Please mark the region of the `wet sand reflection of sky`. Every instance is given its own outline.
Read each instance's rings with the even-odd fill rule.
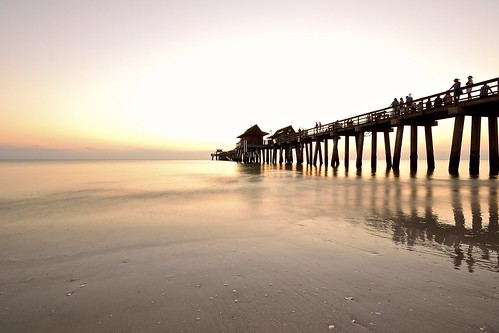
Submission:
[[[352,175],[338,170],[292,165],[264,165],[248,166],[240,166],[240,171],[245,174],[275,176],[281,172],[289,172],[277,177],[306,178],[318,178],[330,183],[331,188],[321,188],[320,200],[328,202],[344,211],[357,212],[349,219],[357,224],[360,220],[374,234],[387,238],[391,238],[394,243],[411,251],[429,251],[448,257],[455,269],[465,269],[471,272],[478,268],[499,272],[499,241],[497,179],[443,177],[424,174],[414,174],[408,177],[393,174],[392,172],[373,174],[354,171]],[[361,216],[356,214],[362,212]]]

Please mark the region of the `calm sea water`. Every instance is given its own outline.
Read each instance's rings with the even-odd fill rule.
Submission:
[[[264,231],[277,232],[288,225],[321,223],[331,230],[327,236],[334,243],[334,228],[347,224],[361,230],[372,239],[388,239],[399,249],[438,256],[458,270],[470,271],[483,270],[499,272],[498,247],[498,179],[488,176],[486,163],[480,177],[472,178],[465,171],[459,178],[447,175],[446,161],[437,161],[437,170],[430,175],[423,171],[410,174],[407,164],[403,164],[399,174],[384,171],[381,166],[374,175],[367,166],[362,171],[290,165],[249,165],[218,161],[29,161],[27,162],[0,162],[0,250],[4,261],[56,257],[63,254],[88,251],[89,247],[98,250],[105,244],[109,247],[134,246],[134,237],[165,226],[173,228],[185,239],[194,240],[198,237],[216,237],[229,230],[236,237],[238,233],[248,235]],[[148,242],[160,241],[148,234]]]

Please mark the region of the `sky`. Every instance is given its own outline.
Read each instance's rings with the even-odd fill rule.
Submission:
[[[387,107],[395,97],[400,98],[412,92],[414,99],[449,89],[456,77],[464,83],[468,75],[473,75],[475,82],[499,77],[499,45],[497,41],[499,0],[426,0],[414,1],[392,0],[6,0],[0,0],[0,159],[104,158],[205,159],[217,148],[228,150],[236,146],[237,136],[256,123],[266,133],[287,126],[310,128],[318,121],[324,123]],[[444,121],[434,131],[435,150],[448,155],[452,122]]]

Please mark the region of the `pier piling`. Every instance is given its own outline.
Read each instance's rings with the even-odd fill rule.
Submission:
[[[416,171],[418,162],[417,160],[418,158],[417,150],[418,132],[418,126],[416,125],[411,125],[411,129],[410,150],[410,170],[412,171]]]
[[[371,144],[371,170],[374,171],[377,169],[377,132],[372,132],[371,139],[372,139]]]
[[[427,161],[427,165],[428,171],[433,171],[435,168],[435,162],[433,145],[432,132],[432,128],[430,125],[426,125],[425,128],[425,137],[426,145]]]
[[[364,142],[364,132],[357,132],[356,138],[357,144],[356,145],[357,151],[356,168],[359,169],[362,167],[363,148]]]
[[[489,142],[489,171],[490,175],[499,175],[499,145],[498,138],[499,140],[498,133],[498,116],[488,116]]]
[[[396,138],[394,150],[393,161],[393,169],[397,171],[399,170],[400,165],[401,153],[403,136],[404,126],[402,125],[398,125],[400,126],[397,126]]]
[[[348,136],[345,136],[345,150],[344,155],[345,153],[344,160],[345,168],[348,169],[349,167],[349,142],[350,136],[346,135]]]
[[[464,125],[465,115],[459,115],[455,117],[454,128],[452,142],[450,157],[449,162],[449,166],[448,170],[450,174],[457,174],[459,170],[460,159],[462,142],[462,136]]]
[[[392,167],[392,161],[390,143],[389,132],[386,132],[385,130],[384,135],[385,150],[386,166],[387,170],[391,169]]]
[[[471,140],[470,149],[469,171],[471,175],[479,175],[480,153],[480,140],[481,120],[481,116],[472,116]]]

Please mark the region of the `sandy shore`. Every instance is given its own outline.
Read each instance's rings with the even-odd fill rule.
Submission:
[[[0,332],[355,332],[499,332],[499,283],[497,247],[481,247],[464,236],[447,235],[445,228],[436,230],[411,228],[411,223],[422,225],[425,216],[431,220],[461,205],[451,203],[446,191],[440,194],[441,185],[432,189],[430,182],[422,182],[423,188],[406,186],[395,181],[348,180],[312,178],[294,179],[295,173],[271,173],[268,180],[252,174],[215,180],[206,187],[172,191],[159,188],[166,179],[161,175],[148,182],[137,182],[133,190],[120,189],[129,182],[90,182],[78,191],[57,189],[47,193],[19,194],[17,199],[3,199],[0,209]],[[493,211],[496,206],[485,201],[481,206]],[[463,253],[458,257],[453,246],[460,246]],[[418,203],[417,198],[424,198],[427,207]]]
[[[454,270],[446,256],[403,250],[384,237],[374,236],[348,222],[340,223],[333,228],[326,218],[303,220],[290,224],[286,221],[271,224],[219,223],[214,228],[207,219],[201,224],[192,216],[185,216],[182,224],[156,224],[145,231],[132,222],[116,230],[117,221],[105,216],[99,223],[107,223],[99,232],[73,220],[67,230],[60,230],[66,237],[55,240],[47,236],[47,230],[38,234],[44,242],[30,242],[25,236],[12,234],[9,241],[14,249],[18,240],[28,241],[17,254],[2,261],[0,323],[2,332],[327,332],[497,332],[499,328],[497,313],[499,306],[498,273],[482,270],[475,273]],[[3,238],[3,249],[8,248]]]

